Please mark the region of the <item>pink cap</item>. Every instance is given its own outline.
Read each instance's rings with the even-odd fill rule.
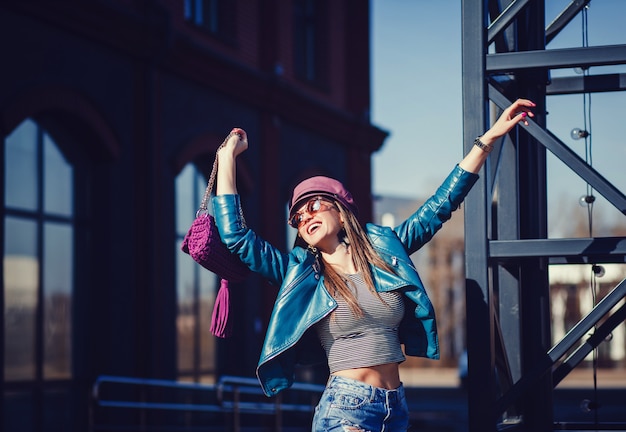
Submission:
[[[355,214],[358,214],[358,209],[350,192],[346,189],[342,183],[335,179],[323,176],[316,176],[307,179],[298,184],[294,189],[290,205],[289,214],[292,215],[294,211],[298,208],[302,201],[315,196],[324,196],[332,198],[338,201]]]

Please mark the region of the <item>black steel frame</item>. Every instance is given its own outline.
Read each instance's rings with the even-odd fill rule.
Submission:
[[[626,295],[626,280],[619,284],[555,346],[551,346],[548,265],[579,263],[626,263],[626,238],[548,239],[547,232],[546,150],[551,152],[626,216],[626,196],[546,129],[545,107],[546,95],[621,91],[626,90],[626,74],[549,79],[550,69],[626,64],[626,45],[547,50],[546,46],[591,0],[573,0],[552,23],[545,25],[545,0],[464,0],[462,4],[464,141],[466,153],[475,138],[489,126],[490,112],[497,113],[520,94],[537,102],[536,116],[527,127],[515,129],[490,156],[479,182],[465,201],[465,225],[466,264],[469,431],[517,430],[552,431],[555,427],[552,391],[557,384],[618,325],[626,319],[626,306],[614,309]],[[578,347],[573,349],[593,328],[593,334]],[[560,429],[581,425],[559,425]],[[626,417],[620,427],[626,430]],[[607,429],[616,429],[612,423]]]

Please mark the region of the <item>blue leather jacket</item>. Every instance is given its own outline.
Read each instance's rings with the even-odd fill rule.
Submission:
[[[322,363],[326,358],[313,326],[336,308],[336,301],[323,286],[324,279],[313,254],[300,247],[296,247],[289,253],[284,253],[261,238],[245,224],[238,195],[221,195],[213,198],[214,216],[223,242],[253,270],[280,287],[270,319],[257,369],[257,376],[266,395],[272,396],[287,388],[293,383],[295,365]],[[365,229],[376,251],[396,270],[396,274],[391,274],[376,267],[372,268],[377,292],[400,290],[405,294],[405,302],[414,306],[405,308],[406,312],[399,329],[399,336],[406,355],[439,359],[439,348],[434,310],[421,280],[409,256],[427,243],[460,204],[479,176],[466,171],[457,165],[435,193],[409,218],[394,229],[367,223]]]

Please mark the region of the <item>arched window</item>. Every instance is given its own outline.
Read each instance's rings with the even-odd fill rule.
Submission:
[[[179,379],[197,382],[215,382],[215,337],[210,334],[210,322],[218,281],[217,276],[195,263],[190,256],[180,251],[180,244],[193,221],[206,187],[206,179],[192,163],[186,165],[176,179],[175,189],[176,193],[176,220],[177,234],[176,238],[177,274],[177,325],[178,375]]]
[[[74,169],[67,161],[50,135],[34,121],[25,119],[4,141],[4,216],[3,277],[2,292],[4,303],[3,313],[4,369],[5,387],[35,389],[20,396],[20,408],[31,407],[32,412],[15,413],[10,408],[11,402],[5,399],[5,425],[30,423],[40,416],[41,408],[45,409],[44,384],[53,381],[72,379],[72,306],[74,287],[74,243],[75,229],[74,206]]]

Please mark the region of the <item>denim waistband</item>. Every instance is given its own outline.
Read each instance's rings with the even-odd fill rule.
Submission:
[[[404,388],[402,382],[399,387],[391,390],[372,386],[364,382],[339,376],[331,375],[328,380],[326,387],[329,389],[338,388],[356,392],[366,396],[372,401],[378,401],[392,404],[405,398]]]

